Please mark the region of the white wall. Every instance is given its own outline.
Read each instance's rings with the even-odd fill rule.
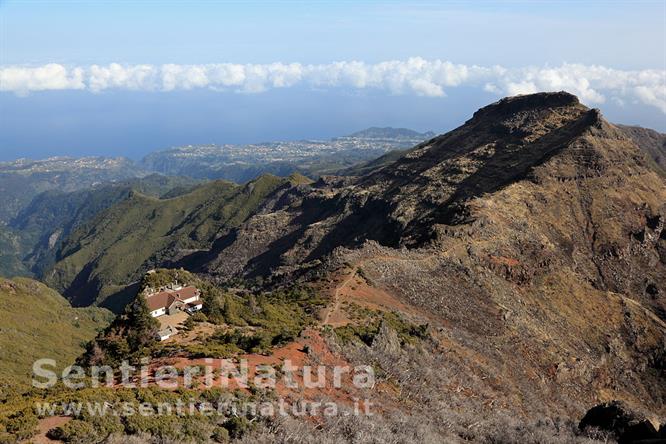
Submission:
[[[161,309],[156,310],[150,313],[152,317],[157,317],[165,314],[165,309],[163,308],[159,308]]]
[[[192,297],[187,299],[183,299],[181,300],[185,303],[189,303],[194,302],[198,300],[199,300],[199,296],[194,296]]]

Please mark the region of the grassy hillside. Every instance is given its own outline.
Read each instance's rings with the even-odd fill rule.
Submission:
[[[76,228],[91,220],[102,211],[127,198],[134,191],[156,197],[162,196],[175,197],[193,188],[199,182],[186,178],[155,175],[101,185],[89,189],[70,192],[48,191],[36,196],[28,206],[23,209],[11,223],[11,227],[20,237],[25,253],[21,258],[24,266],[37,276],[41,276],[45,270],[53,266],[55,259],[55,255],[63,240]]]
[[[137,168],[130,160],[121,158],[114,159],[104,158],[66,158],[62,157],[37,161],[33,161],[24,159],[13,162],[0,162],[0,222],[8,223],[36,196],[45,191],[54,190],[69,192],[89,188],[95,184],[117,181],[133,178],[146,176],[146,173]]]
[[[65,295],[76,305],[100,304],[113,295],[119,301],[106,301],[105,305],[121,310],[124,299],[122,292],[126,285],[138,280],[146,270],[174,260],[180,255],[199,249],[209,248],[221,231],[238,226],[258,208],[269,194],[291,180],[272,176],[263,177],[242,186],[223,181],[207,183],[186,194],[170,199],[158,199],[134,191],[127,198],[103,212],[95,219],[74,232],[64,243],[59,253],[59,260],[46,276],[47,281],[55,288],[65,291]]]
[[[12,217],[7,225],[0,223],[0,276],[8,277],[21,276],[29,277],[42,275],[43,271],[53,266],[56,252],[61,243],[75,228],[92,219],[101,211],[128,197],[133,190],[152,196],[174,197],[185,193],[195,187],[199,182],[188,178],[162,176],[156,174],[145,177],[101,184],[74,191],[52,190],[44,191],[33,197],[27,187],[33,178],[23,178],[26,182],[21,188],[31,200],[17,204],[18,214]],[[4,206],[11,198],[11,193],[0,200]]]
[[[33,361],[42,358],[55,359],[61,369],[72,363],[84,351],[83,345],[95,336],[98,330],[103,328],[112,320],[112,314],[105,309],[95,308],[75,309],[58,293],[42,284],[28,278],[0,279],[0,395],[9,388],[20,389],[29,387]]]

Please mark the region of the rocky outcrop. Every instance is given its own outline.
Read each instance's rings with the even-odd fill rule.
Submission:
[[[481,109],[461,127],[415,147],[399,159],[360,178],[327,179],[273,196],[274,202],[244,222],[210,254],[211,259],[198,270],[220,278],[266,276],[274,283],[336,274],[336,263],[360,265],[373,282],[421,317],[420,322],[434,326],[446,348],[445,368],[477,378],[467,384],[471,398],[504,405],[514,413],[535,417],[541,414],[581,416],[588,407],[610,397],[627,400],[663,416],[666,385],[663,374],[666,351],[666,265],[664,261],[666,182],[637,145],[596,110],[585,107],[570,93],[553,93],[507,98]],[[447,387],[430,388],[427,392],[448,391]]]
[[[589,410],[580,422],[579,427],[582,431],[589,431],[593,429],[610,432],[619,444],[648,443],[660,442],[660,437],[659,433],[651,422],[643,415],[631,409],[624,403],[617,401],[610,402],[598,405]]]
[[[599,111],[582,106],[574,95],[562,92],[510,97],[478,110],[463,126],[415,147],[397,161],[355,180],[321,180],[308,189],[288,193],[291,198],[251,218],[213,252],[214,259],[202,266],[202,270],[225,278],[237,275],[251,276],[293,271],[330,253],[339,246],[357,248],[369,239],[394,248],[420,248],[471,235],[487,238],[494,247],[475,251],[485,263],[517,282],[526,282],[565,263],[572,266],[597,288],[624,293],[629,292],[645,300],[660,292],[666,277],[664,262],[663,220],[666,215],[664,181],[652,168],[646,156],[622,131],[605,121]],[[650,303],[659,313],[664,307],[653,299]],[[492,259],[506,256],[512,266]],[[516,226],[520,221],[528,226],[529,234]]]

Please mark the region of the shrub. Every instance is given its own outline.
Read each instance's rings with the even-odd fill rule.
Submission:
[[[23,411],[17,413],[8,419],[5,424],[6,431],[15,437],[20,441],[29,438],[35,434],[38,423],[37,417],[30,411]]]
[[[428,338],[428,325],[415,325],[408,322],[402,318],[399,314],[392,312],[380,312],[367,310],[368,317],[359,324],[350,324],[343,327],[339,327],[334,330],[336,335],[343,343],[347,343],[359,340],[369,346],[373,343],[374,339],[380,331],[382,323],[385,323],[397,332],[401,345],[413,342],[418,339],[422,340]]]
[[[137,414],[125,417],[125,431],[129,434],[137,434],[141,432],[145,432],[157,437],[178,437],[180,429],[179,418],[176,416],[166,415],[156,416],[145,416]]]
[[[47,435],[50,439],[63,441],[67,443],[83,444],[98,441],[101,437],[96,432],[92,424],[81,420],[74,419],[63,425],[49,431]]]
[[[230,437],[234,439],[240,439],[246,433],[250,430],[251,424],[247,418],[243,417],[232,417],[224,423],[224,427],[228,430]]]
[[[82,412],[81,420],[85,421],[91,425],[96,432],[98,436],[104,438],[112,434],[122,432],[124,431],[124,427],[120,419],[120,417],[112,414],[96,415],[89,415],[84,408]]]
[[[206,322],[208,319],[204,312],[196,312],[188,319],[191,319],[195,322]]]
[[[195,325],[195,323],[194,319],[190,316],[184,321],[182,325],[185,330],[189,331],[193,329]]]
[[[125,308],[124,312],[113,321],[109,327],[87,346],[85,354],[79,359],[79,363],[91,365],[116,365],[124,359],[134,360],[145,355],[147,350],[154,346],[157,342],[156,335],[159,325],[157,320],[152,317],[143,297],[139,295],[129,304]]]
[[[243,351],[233,344],[217,343],[209,340],[204,343],[189,345],[186,349],[191,357],[196,358],[229,358]]]
[[[226,428],[222,427],[216,427],[211,437],[212,440],[218,443],[228,443],[230,440],[230,436],[229,432]]]
[[[196,357],[227,357],[235,352],[242,351],[250,353],[268,353],[272,347],[279,346],[295,340],[305,327],[314,323],[314,315],[324,303],[323,299],[319,298],[312,292],[304,289],[290,288],[273,292],[261,293],[244,297],[229,294],[219,295],[224,302],[221,312],[222,318],[226,324],[238,327],[233,330],[220,330],[200,344],[188,347],[189,352]],[[242,328],[247,326],[256,327],[250,332]]]

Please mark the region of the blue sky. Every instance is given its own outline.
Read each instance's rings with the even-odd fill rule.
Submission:
[[[138,157],[152,150],[185,143],[253,142],[270,139],[330,137],[373,125],[391,125],[444,131],[464,121],[477,108],[504,95],[547,89],[566,89],[578,94],[585,103],[601,108],[609,119],[666,129],[666,1],[352,2],[166,2],[72,2],[0,1],[0,159],[28,156],[102,154]]]
[[[437,58],[468,64],[520,66],[531,64],[574,62],[608,65],[618,68],[660,68],[664,64],[666,7],[663,1],[590,1],[396,2],[342,1],[306,2],[284,1],[188,2],[154,1],[150,2],[10,1],[0,5],[3,29],[2,64],[12,64],[60,62],[78,64],[119,62],[132,63],[168,63],[189,64],[219,62],[253,63],[286,62],[325,63],[337,60],[360,60],[371,62],[412,57]]]

